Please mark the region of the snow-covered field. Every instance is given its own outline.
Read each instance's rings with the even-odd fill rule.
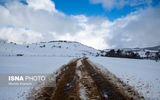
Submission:
[[[97,64],[101,64],[102,65],[122,80],[132,86],[147,99],[159,99],[160,97],[160,62],[156,62],[152,60],[143,60],[129,59],[121,58],[95,57],[99,51],[93,48],[91,48],[77,42],[73,42],[67,41],[69,42],[61,41],[53,41],[51,42],[45,42],[29,44],[25,44],[21,45],[13,43],[0,42],[0,74],[8,74],[8,73],[12,74],[16,73],[21,74],[38,73],[42,74],[43,73],[50,73],[54,72],[63,65],[68,63],[72,58],[79,57],[88,56],[90,60]],[[29,91],[29,87],[0,87],[0,100],[23,100],[23,98],[16,98],[25,91]],[[15,56],[18,54],[24,54],[24,56]]]
[[[26,74],[31,73],[51,73],[56,70],[64,64],[68,63],[70,60],[74,58],[75,57],[54,57],[38,56],[10,56],[11,57],[4,56],[0,56],[0,73],[10,73],[12,74],[17,73],[21,73],[23,74],[28,73]]]
[[[27,73],[25,74],[32,73],[30,74],[39,73],[50,73],[54,72],[63,65],[68,63],[74,57],[54,57],[32,56],[20,56],[22,57],[12,56],[9,57],[5,56],[0,56],[0,74],[4,74],[11,73],[11,74],[15,73],[22,74]],[[0,100],[24,100],[24,97],[26,97],[22,95],[26,95],[30,89],[30,87],[0,87]]]
[[[160,62],[156,62],[151,60],[145,60],[127,59],[121,58],[97,57],[90,57],[89,59],[95,63],[96,64],[100,66],[101,65],[103,66],[118,77],[126,83],[127,83],[132,86],[140,93],[146,98],[144,99],[159,100],[160,98]],[[102,69],[104,68],[102,67],[101,67]]]

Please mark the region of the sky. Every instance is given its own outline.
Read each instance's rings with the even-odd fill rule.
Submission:
[[[160,45],[160,27],[159,29],[160,23],[160,0],[0,0],[0,40],[4,40],[10,42],[15,42],[20,44],[25,43],[30,43],[44,41],[58,40],[62,40],[77,41],[89,46],[99,49],[122,48],[128,48],[143,47]]]

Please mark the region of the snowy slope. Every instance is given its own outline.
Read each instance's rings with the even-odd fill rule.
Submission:
[[[154,50],[160,50],[160,45],[152,47],[147,47],[143,49]]]
[[[150,60],[143,60],[119,58],[103,57],[91,57],[90,60],[94,62],[98,65],[99,64],[104,66],[104,68],[102,67],[99,68],[102,68],[102,71],[105,71],[105,67],[107,69],[118,77],[125,82],[131,86],[132,86],[140,93],[144,96],[146,100],[159,100],[160,98],[160,62],[158,62]]]
[[[24,56],[74,56],[78,57],[87,56],[95,56],[98,52],[99,51],[93,48],[89,47],[77,42],[67,41],[51,41],[49,42],[43,42],[30,44],[26,44],[20,45],[21,44],[12,43],[0,42],[0,55],[2,56],[11,55],[9,56],[20,54],[24,54]]]

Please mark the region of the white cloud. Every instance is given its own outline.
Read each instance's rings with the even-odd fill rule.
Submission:
[[[125,5],[134,6],[141,5],[141,4],[145,5],[143,4],[148,5],[150,5],[152,2],[152,0],[91,0],[89,1],[93,4],[102,4],[103,8],[108,9],[106,10],[110,10],[114,8],[121,8],[125,6]]]
[[[80,20],[81,24],[80,22],[79,24],[83,29],[79,31],[78,30],[75,34],[71,33],[67,33],[62,35],[56,34],[55,33],[53,34],[56,39],[65,40],[70,40],[77,41],[92,47],[97,48],[95,49],[109,48],[110,46],[106,43],[105,42],[106,39],[110,39],[111,37],[109,33],[108,35],[110,24],[109,26],[108,21],[101,24],[103,25],[100,26],[96,24],[98,23],[91,23],[93,24],[85,23],[83,22],[83,18],[81,22]],[[106,23],[107,25],[105,26],[104,24]]]
[[[62,39],[63,40],[72,40],[77,41],[92,47],[99,49],[111,48],[116,47],[137,47],[157,45],[160,44],[160,39],[159,41],[160,33],[160,19],[159,21],[160,16],[160,12],[159,7],[155,8],[150,7],[150,8],[132,13],[125,17],[116,20],[112,22],[102,17],[88,17],[84,15],[74,15],[68,16],[59,11],[55,9],[58,12],[50,11],[41,8],[36,10],[28,5],[24,5],[18,2],[13,3],[9,3],[5,6],[7,7],[1,6],[0,7],[0,39],[21,43],[26,42],[32,43],[30,42],[46,41]],[[52,2],[50,1],[52,5]],[[51,7],[54,8],[56,7]]]
[[[38,9],[43,10],[45,10],[51,12],[57,12],[56,8],[55,10],[55,6],[54,2],[53,2],[50,0],[27,0],[28,6],[36,10],[40,10]]]
[[[112,40],[108,41],[109,44],[115,45],[115,47],[143,47],[148,46],[159,45],[160,43],[159,36],[160,38],[160,29],[158,28],[160,25],[160,12],[159,7],[155,8],[149,8],[145,10],[141,10],[131,14],[123,18],[119,18],[118,20],[114,21],[114,24],[111,29],[112,30],[110,34],[112,34],[113,37]]]
[[[30,43],[36,42],[41,40],[43,39],[42,34],[35,32],[31,30],[20,28],[9,27],[7,28],[0,28],[0,39],[5,40],[9,42],[21,43],[20,44],[27,42],[25,41],[28,41]]]

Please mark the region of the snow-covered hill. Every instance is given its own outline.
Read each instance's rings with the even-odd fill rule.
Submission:
[[[64,41],[58,40],[60,41],[54,41],[44,42],[28,44],[17,44],[12,42],[8,43],[3,41],[0,41],[0,56],[14,56],[18,55],[31,56],[61,56],[74,57],[91,56],[97,56],[95,55],[103,56],[107,54],[107,52],[111,50],[112,49],[107,49],[100,51],[82,44],[78,42],[72,41]],[[120,49],[123,54],[126,54],[131,51],[135,53],[135,54],[138,53],[142,59],[147,57],[146,52],[150,52],[149,53],[148,57],[153,58],[155,57],[156,53],[160,51],[160,46],[154,46],[156,47],[136,48],[121,48],[115,49],[114,48],[115,52],[119,49]]]
[[[117,50],[121,50],[122,54],[124,54],[124,55],[131,51],[132,52],[136,54],[136,53],[139,54],[140,57],[142,58],[146,58],[147,57],[146,52],[150,52],[149,53],[148,57],[153,58],[154,58],[157,52],[160,52],[160,46],[156,46],[152,47],[140,48],[118,48],[114,49],[116,53]],[[109,52],[110,50],[114,50],[112,49],[105,49],[104,51],[103,49],[102,55],[106,55],[108,51]]]
[[[155,56],[156,52],[159,52],[160,48],[155,48],[160,46],[155,46],[157,47],[153,47],[141,48],[124,48],[120,50],[123,50],[125,52],[130,51],[134,51],[132,52],[137,53],[141,56],[139,57],[146,57],[146,52],[150,52],[150,57]],[[152,49],[153,48],[155,49]]]
[[[96,56],[96,55],[99,51],[95,49],[82,44],[78,42],[70,41],[54,41],[44,42],[28,44],[18,44],[11,42],[9,43],[2,41],[0,43],[0,55],[3,56],[14,56],[18,54],[26,56],[74,56],[78,57],[87,56]]]

